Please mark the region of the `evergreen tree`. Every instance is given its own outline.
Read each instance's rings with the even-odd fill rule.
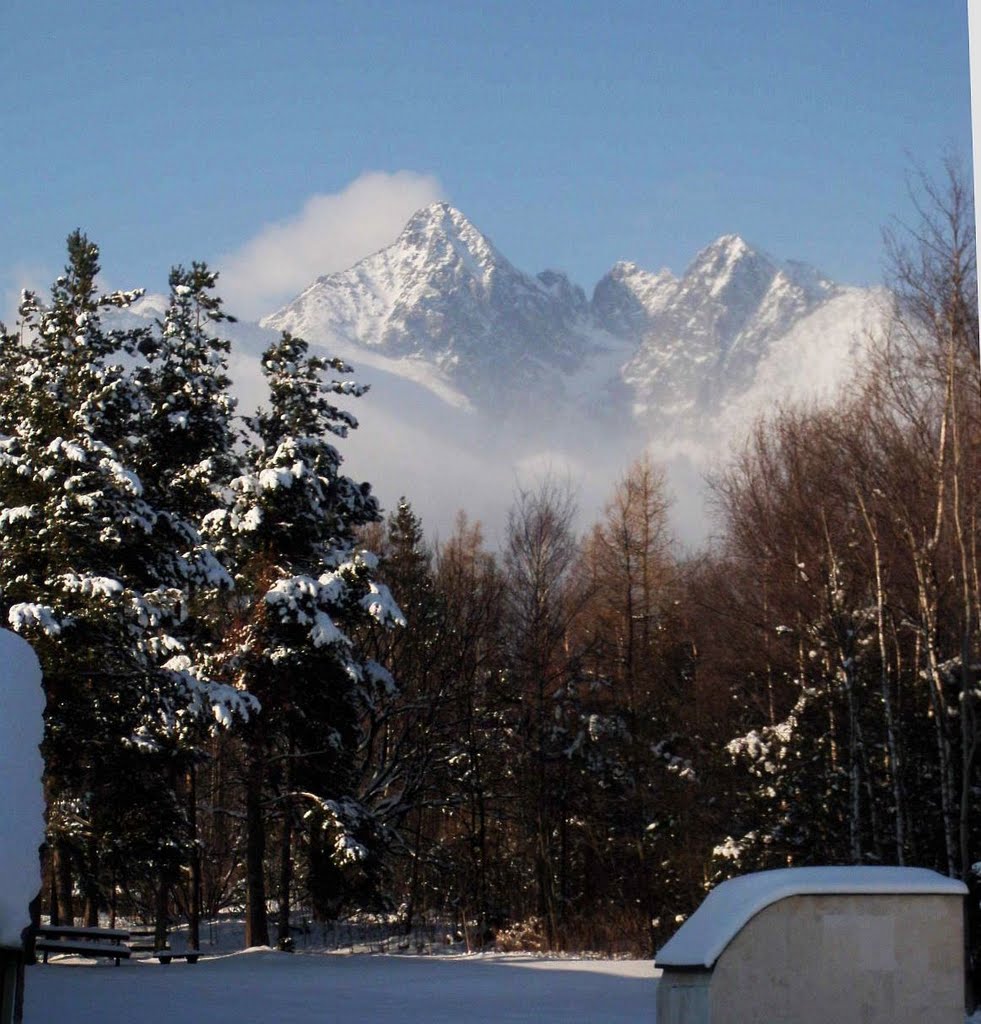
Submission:
[[[232,420],[236,402],[231,396],[227,365],[230,343],[217,332],[217,326],[235,319],[222,311],[222,302],[215,291],[218,274],[196,261],[189,270],[179,265],[171,270],[169,303],[162,320],[138,336],[133,345],[145,359],[134,371],[140,403],[131,437],[131,455],[142,479],[147,497],[189,535],[188,527],[195,530],[189,562],[197,568],[183,599],[188,611],[173,631],[183,647],[179,662],[184,671],[203,676],[221,624],[218,592],[233,585],[230,577],[196,533],[204,516],[222,503],[222,493],[239,469]],[[196,795],[200,763],[206,759],[206,742],[217,723],[199,718],[188,719],[180,735],[175,735],[166,772],[185,809],[189,867],[188,898],[189,944],[197,949],[202,885]],[[165,942],[165,924],[158,920],[157,942]],[[167,875],[157,882],[164,890],[173,882]],[[162,892],[157,901],[162,908],[166,899]]]
[[[49,829],[61,868],[62,913],[70,913],[69,859],[80,866],[90,919],[98,907],[98,859],[122,855],[125,846],[173,848],[180,817],[164,798],[152,820],[118,817],[136,788],[133,780],[146,778],[144,753],[159,750],[187,715],[220,706],[222,715],[243,707],[231,689],[210,687],[170,659],[181,649],[169,629],[181,617],[184,586],[195,573],[209,570],[194,554],[195,532],[153,506],[126,454],[140,400],[136,383],[114,360],[135,338],[104,326],[103,312],[128,305],[140,292],[97,292],[98,248],[77,231],[68,238],[68,264],[46,303],[26,292],[20,307],[20,336],[3,339],[10,387],[0,406],[0,528],[3,540],[0,564],[3,610],[10,625],[30,639],[41,657],[48,700],[45,746],[49,800]]]
[[[306,837],[311,889],[320,907],[329,911],[342,899],[341,882],[359,887],[371,880],[373,822],[358,798],[353,770],[362,716],[394,686],[387,671],[362,657],[352,638],[356,627],[369,617],[386,624],[404,621],[387,588],[371,578],[377,559],[357,549],[357,530],[380,516],[368,484],[358,484],[340,472],[341,456],[328,437],[342,437],[358,423],[353,415],[335,405],[333,395],[360,396],[367,389],[349,380],[326,379],[326,372],[351,373],[342,362],[309,355],[307,343],[286,333],[263,354],[262,366],[269,390],[269,406],[247,421],[252,433],[244,458],[246,471],[232,481],[230,505],[205,517],[205,532],[236,573],[232,626],[219,662],[228,677],[257,697],[263,709],[244,729],[246,826],[247,943],[268,944],[265,885],[267,798],[278,790],[281,816],[281,866],[292,861],[293,809],[299,793],[309,806],[305,821],[318,826]],[[281,881],[281,904],[288,900],[289,876]]]
[[[134,373],[142,403],[140,431],[134,441],[134,461],[143,478],[148,496],[159,507],[168,509],[195,524],[220,504],[221,489],[238,473],[232,420],[236,403],[230,394],[227,367],[230,342],[216,333],[215,326],[235,319],[222,310],[222,302],[215,292],[218,275],[201,262],[194,262],[189,271],[180,265],[172,269],[169,278],[169,304],[162,321],[138,341],[139,350],[148,360]]]

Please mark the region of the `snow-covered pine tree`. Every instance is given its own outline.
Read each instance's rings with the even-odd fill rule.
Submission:
[[[328,438],[343,437],[358,424],[353,414],[335,405],[335,396],[360,396],[367,389],[347,379],[330,379],[328,371],[347,376],[352,370],[340,361],[310,355],[307,343],[286,333],[263,354],[262,367],[269,389],[269,405],[247,421],[252,433],[245,456],[246,471],[232,481],[230,505],[205,517],[204,532],[236,574],[233,624],[220,662],[228,678],[257,697],[263,709],[244,729],[247,911],[246,940],[249,945],[268,944],[265,879],[267,800],[277,800],[281,811],[281,908],[288,905],[294,817],[300,799],[311,830],[307,837],[309,888],[321,907],[339,899],[337,871],[345,869],[363,883],[370,865],[371,816],[357,799],[354,752],[364,711],[394,687],[390,675],[377,664],[362,657],[352,639],[356,626],[368,616],[386,625],[404,621],[387,588],[370,577],[377,559],[356,547],[357,528],[380,517],[368,484],[358,484],[340,472],[341,455]]]
[[[230,341],[221,335],[219,325],[235,319],[224,312],[216,288],[218,273],[195,261],[189,269],[174,266],[169,277],[169,302],[161,320],[135,340],[138,351],[146,359],[133,370],[140,402],[131,439],[131,456],[143,482],[147,499],[187,535],[189,526],[196,532],[186,537],[189,565],[194,569],[183,598],[189,613],[173,627],[173,635],[184,647],[170,666],[199,678],[207,674],[207,661],[221,626],[221,603],[218,592],[231,586],[232,580],[196,533],[204,516],[221,504],[223,491],[240,470],[232,422],[236,403],[231,394],[227,366]],[[201,901],[201,854],[198,838],[197,788],[200,762],[207,760],[207,742],[217,722],[190,716],[171,740],[168,771],[186,814],[189,871],[187,899],[190,947],[197,948]],[[166,939],[163,920],[158,923],[158,942]],[[168,889],[174,880],[165,876],[158,883]],[[164,895],[157,901],[164,918]]]
[[[77,230],[68,238],[68,263],[45,304],[33,293],[23,294],[18,336],[6,336],[3,343],[8,387],[0,404],[0,608],[10,626],[31,640],[42,661],[48,703],[45,745],[50,836],[63,870],[70,860],[80,867],[90,920],[98,908],[99,861],[118,856],[121,861],[162,851],[177,827],[177,808],[152,799],[136,782],[147,779],[145,756],[190,713],[216,710],[225,717],[248,707],[232,688],[204,685],[179,666],[155,672],[180,648],[167,629],[181,615],[185,583],[200,566],[192,553],[194,532],[153,507],[126,455],[139,402],[133,379],[112,358],[137,341],[130,333],[106,329],[103,312],[130,304],[140,292],[98,293],[98,248]],[[67,870],[61,871],[61,913],[71,914],[71,887]]]
[[[233,419],[236,403],[231,394],[227,366],[230,342],[215,329],[221,323],[235,320],[222,310],[222,301],[215,291],[218,275],[201,262],[194,262],[189,270],[181,266],[172,268],[169,279],[169,305],[155,329],[140,340],[139,348],[147,361],[134,372],[142,402],[143,428],[135,440],[134,459],[151,501],[195,524],[221,503],[221,490],[238,472]]]

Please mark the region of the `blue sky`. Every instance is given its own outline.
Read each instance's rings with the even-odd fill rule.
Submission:
[[[9,316],[11,295],[24,284],[46,285],[62,263],[64,237],[78,225],[100,244],[108,283],[162,289],[171,263],[202,259],[227,270],[226,281],[247,315],[270,310],[318,273],[335,269],[393,238],[414,203],[442,197],[459,207],[522,269],[561,268],[588,290],[618,258],[681,271],[699,249],[724,232],[737,232],[776,255],[810,261],[840,281],[871,284],[882,276],[881,231],[892,217],[911,217],[905,182],[914,165],[935,173],[948,149],[970,162],[970,115],[966,3],[962,0],[729,0],[566,2],[247,2],[92,3],[7,0],[0,6],[5,143],[0,169],[0,314]]]

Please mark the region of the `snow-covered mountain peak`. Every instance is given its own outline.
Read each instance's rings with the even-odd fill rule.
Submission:
[[[722,296],[729,292],[751,290],[761,296],[779,269],[760,251],[752,247],[738,235],[730,234],[721,237],[699,252],[686,271],[683,279],[688,286],[714,297]]]
[[[614,281],[629,283],[630,287],[636,290],[641,290],[652,285],[659,286],[663,283],[676,280],[671,271],[666,268],[653,272],[642,268],[632,261],[617,261],[606,276]]]
[[[638,397],[634,408],[649,413],[657,409],[682,429],[690,429],[702,412],[734,399],[752,385],[759,363],[775,342],[841,290],[813,268],[799,263],[781,263],[734,233],[721,236],[699,252],[675,287],[671,288],[650,323],[637,353],[624,368],[623,375]]]
[[[696,257],[697,262],[707,257],[732,262],[749,255],[756,254],[757,250],[738,234],[728,233],[720,236],[701,251]]]
[[[480,234],[466,216],[460,211],[444,201],[438,201],[417,210],[409,219],[400,235],[400,239],[406,239],[418,236],[439,233],[449,235],[473,232]]]
[[[597,284],[593,292],[592,308],[597,319],[604,328],[619,336],[638,336],[644,333],[653,319],[671,298],[677,286],[677,280],[669,270],[663,269],[657,272],[648,271],[631,262],[619,260]]]
[[[356,344],[393,349],[393,354],[408,355],[419,347],[407,337],[397,338],[400,324],[410,323],[412,335],[423,336],[422,321],[433,321],[433,307],[458,294],[468,303],[488,294],[498,277],[518,274],[493,245],[461,212],[442,201],[417,210],[393,244],[363,259],[348,270],[320,277],[291,303],[261,321],[262,326],[295,331],[317,340],[339,337]]]
[[[410,219],[391,249],[395,253],[400,253],[404,258],[411,254],[422,257],[430,268],[452,263],[482,279],[500,265],[511,266],[508,262],[485,236],[458,210],[443,201],[420,209]]]
[[[522,386],[538,384],[541,394],[556,397],[564,392],[563,376],[579,367],[585,352],[594,345],[585,294],[562,273],[547,270],[535,278],[516,269],[460,211],[445,203],[435,203],[416,212],[394,243],[343,272],[320,278],[292,302],[261,322],[263,326],[290,330],[325,346],[340,341],[370,349],[390,360],[411,360],[432,366],[443,379],[464,390],[480,404],[497,406],[516,400],[514,373],[519,366]]]

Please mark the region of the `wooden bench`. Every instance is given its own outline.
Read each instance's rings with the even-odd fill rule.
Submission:
[[[173,960],[185,960],[190,964],[196,963],[199,958],[200,952],[192,951],[181,953],[177,953],[158,951],[152,955],[162,964],[168,964]]]
[[[42,954],[43,962],[47,964],[49,955],[54,954],[112,958],[118,967],[120,960],[130,958],[131,950],[122,943],[129,939],[129,932],[117,929],[92,928],[55,925],[41,925],[37,930],[37,936],[35,940],[35,950]]]
[[[142,940],[130,941],[128,944],[129,949],[135,953],[154,953],[159,951],[166,952],[170,950],[170,945],[166,943],[162,946],[157,946],[152,939],[150,941]]]
[[[162,947],[158,947],[155,943],[156,929],[152,927],[130,928],[130,940],[127,944],[133,953],[152,953],[158,949],[169,950],[169,945],[165,943]]]
[[[196,963],[200,955],[199,951],[193,950],[178,952],[173,952],[169,943],[159,946],[155,945],[156,930],[152,928],[135,928],[130,930],[130,936],[129,949],[135,953],[147,953],[151,955],[147,959],[156,959],[162,964],[168,964],[173,960],[185,960],[189,963]]]

